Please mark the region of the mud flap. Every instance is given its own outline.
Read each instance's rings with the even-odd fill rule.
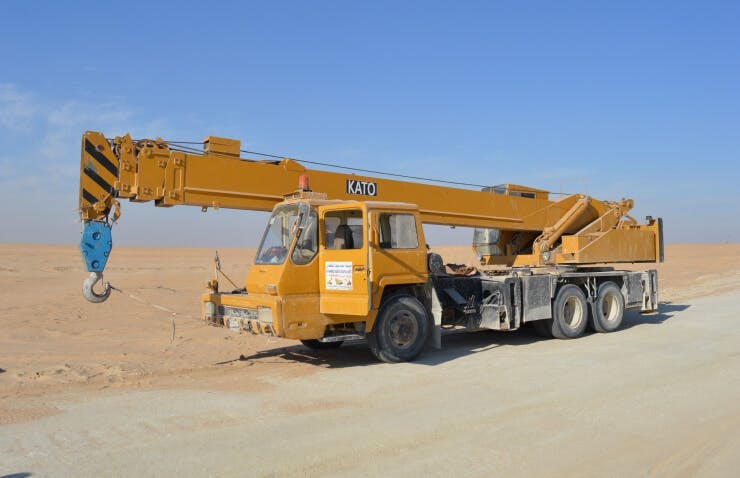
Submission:
[[[431,312],[433,321],[433,325],[431,333],[431,345],[435,348],[440,350],[442,346],[441,341],[442,326],[441,328],[442,318],[442,308],[435,289],[434,287],[430,287],[431,293]]]
[[[642,295],[642,300],[640,313],[647,315],[657,313],[659,308],[658,285],[658,281],[657,270],[649,270],[641,273]]]

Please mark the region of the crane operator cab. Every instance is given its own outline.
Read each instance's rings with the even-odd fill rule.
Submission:
[[[345,339],[367,338],[376,357],[386,361],[410,360],[422,350],[429,338],[432,328],[426,306],[414,297],[428,284],[427,253],[417,206],[404,203],[327,200],[326,195],[309,191],[297,191],[273,209],[247,278],[246,291],[219,292],[217,282],[212,280],[209,292],[203,296],[203,314],[206,321],[236,330],[296,339],[313,348],[338,347]],[[389,301],[397,304],[397,313],[385,321],[383,338],[373,333],[379,312]]]

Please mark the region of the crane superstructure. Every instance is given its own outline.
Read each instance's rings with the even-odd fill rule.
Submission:
[[[597,332],[616,330],[627,307],[649,312],[657,309],[657,273],[653,270],[629,272],[599,264],[663,261],[662,220],[650,218],[642,225],[629,216],[632,200],[603,201],[576,193],[553,201],[545,190],[509,184],[476,190],[306,168],[294,159],[256,160],[242,158],[239,140],[208,136],[200,150],[159,139],[134,140],[128,135],[109,139],[99,132],[83,134],[80,176],[80,214],[84,224],[80,249],[90,275],[82,289],[87,300],[101,302],[111,293],[107,282],[102,293],[95,292],[112,248],[111,225],[120,216],[119,198],[139,202],[154,201],[156,206],[192,205],[207,209],[231,208],[272,212],[244,288],[227,293],[219,290],[218,280],[211,280],[202,301],[203,318],[212,324],[299,340],[313,348],[334,347],[349,339],[366,338],[374,354],[381,360],[393,362],[414,359],[428,342],[440,347],[442,328],[459,326],[475,329],[514,330],[531,321],[542,335],[569,338],[580,336],[590,320]],[[428,254],[422,224],[474,227],[473,248],[486,270],[470,276],[451,274],[437,254]]]

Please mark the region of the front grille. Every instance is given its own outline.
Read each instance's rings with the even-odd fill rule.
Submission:
[[[219,306],[219,315],[222,317],[232,317],[244,319],[257,319],[259,315],[257,309],[251,308],[240,308],[228,306]]]
[[[268,307],[246,308],[227,306],[220,305],[217,309],[217,317],[209,317],[206,312],[206,320],[213,324],[226,327],[236,332],[247,331],[256,334],[267,334],[274,335],[272,310]]]

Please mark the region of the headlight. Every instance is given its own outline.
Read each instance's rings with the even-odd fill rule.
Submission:
[[[216,315],[216,307],[215,303],[211,301],[207,301],[206,303],[205,301],[205,318],[211,320],[215,319]]]

